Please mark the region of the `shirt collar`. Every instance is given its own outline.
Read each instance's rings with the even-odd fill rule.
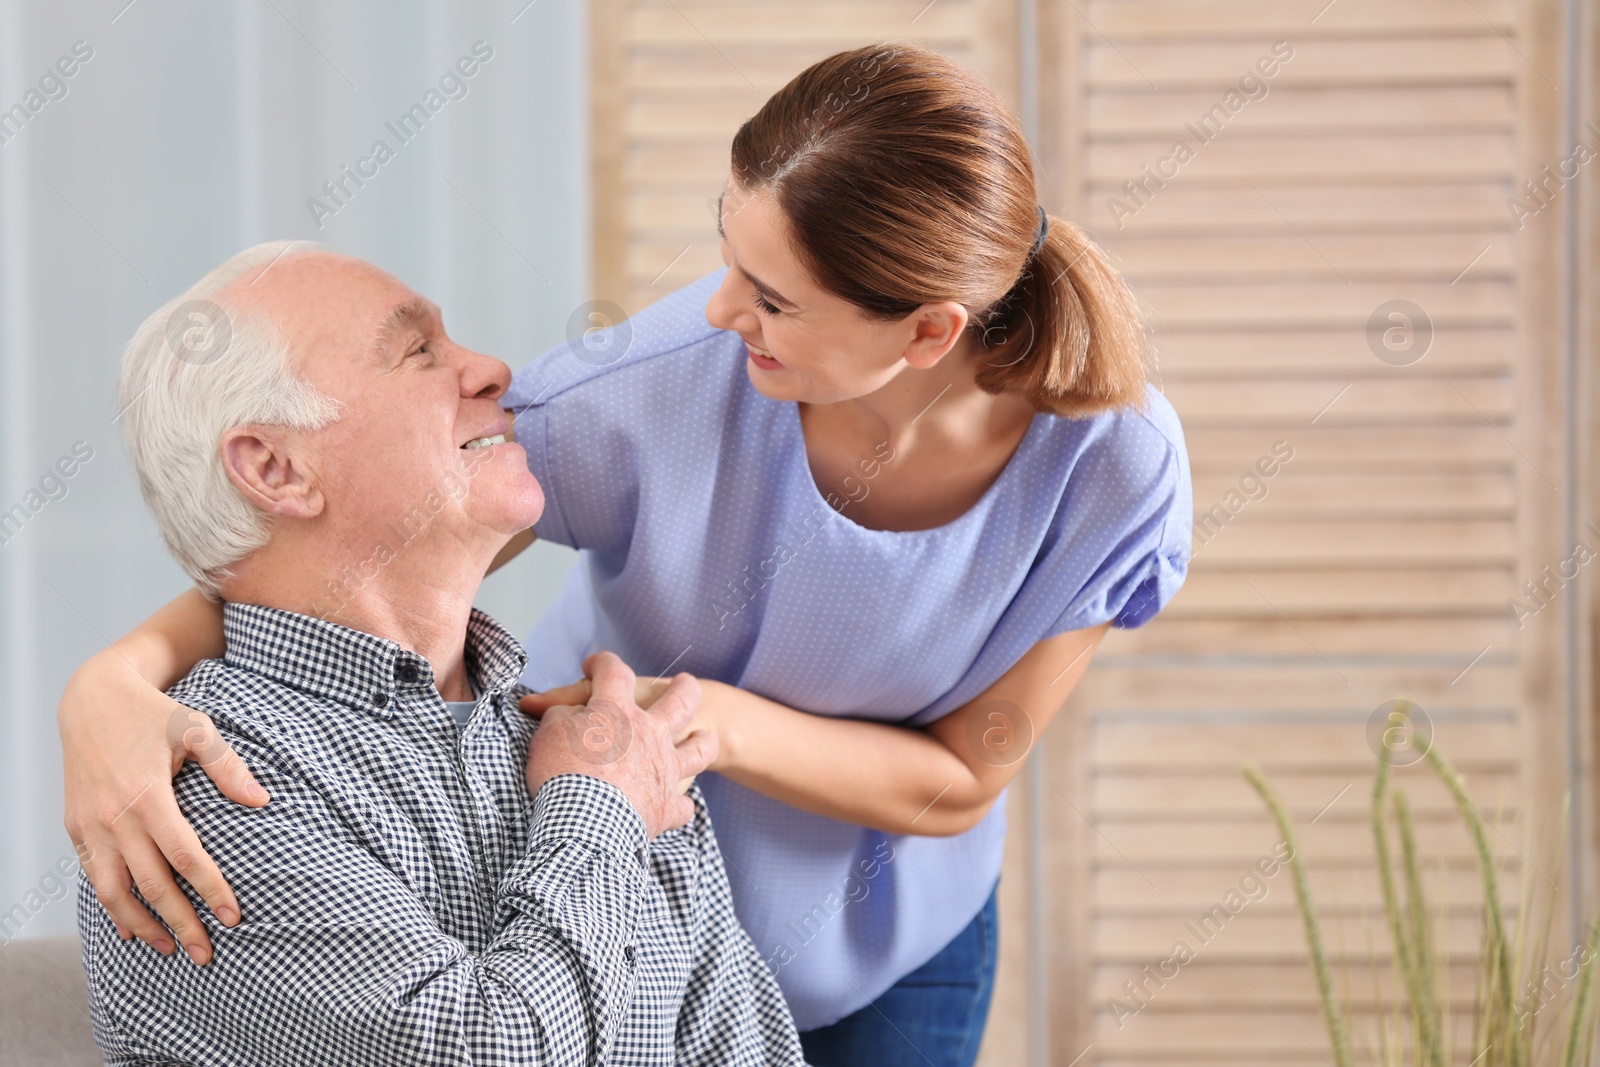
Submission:
[[[257,605],[226,602],[224,608],[225,662],[383,718],[394,715],[397,690],[433,688],[436,680],[428,660],[396,642],[308,615]],[[526,654],[514,637],[487,615],[473,608],[468,621],[465,650],[466,667],[479,695],[498,695],[515,685],[526,663]]]

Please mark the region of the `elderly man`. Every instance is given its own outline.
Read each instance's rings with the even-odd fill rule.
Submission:
[[[697,790],[681,787],[714,756],[714,741],[697,732],[675,743],[699,700],[694,680],[680,675],[648,710],[634,703],[634,675],[613,656],[596,657],[596,700],[533,722],[517,710],[524,653],[512,636],[470,606],[481,577],[510,536],[533,525],[544,503],[498,401],[510,381],[507,366],[452,342],[432,305],[371,265],[302,245],[261,245],[232,259],[143,324],[124,357],[125,428],[144,493],[168,546],[193,579],[224,602],[225,656],[200,663],[171,693],[208,716],[271,794],[259,809],[219,797],[199,767],[188,764],[174,783],[182,810],[239,895],[242,922],[206,921],[215,952],[205,968],[123,938],[84,879],[78,907],[96,1036],[109,1061],[121,1064],[799,1064],[799,1043],[776,983],[735,918],[721,858]]]

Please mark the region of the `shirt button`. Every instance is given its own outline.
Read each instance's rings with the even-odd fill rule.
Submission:
[[[415,665],[408,663],[402,663],[397,666],[396,671],[396,675],[399,681],[406,684],[414,684],[419,680],[420,674]]]
[[[386,707],[389,702],[389,696],[387,692],[381,689],[374,689],[371,695],[371,699],[374,706],[380,708]]]
[[[635,963],[636,954],[634,945],[630,943],[623,948],[623,955],[626,963],[631,966]]]

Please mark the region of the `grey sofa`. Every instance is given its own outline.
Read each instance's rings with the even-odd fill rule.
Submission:
[[[70,937],[13,940],[0,946],[0,1067],[84,1067],[103,1063],[93,1039],[78,938]]]

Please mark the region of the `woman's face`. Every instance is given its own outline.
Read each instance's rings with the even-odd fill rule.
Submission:
[[[773,399],[819,404],[851,399],[879,390],[909,367],[931,368],[959,341],[968,319],[964,308],[952,302],[925,304],[901,320],[885,322],[869,318],[859,307],[818,287],[791,247],[787,220],[769,192],[748,193],[729,181],[718,207],[722,257],[729,269],[718,291],[709,299],[705,313],[711,326],[739,333],[747,345],[746,369],[756,389]]]

